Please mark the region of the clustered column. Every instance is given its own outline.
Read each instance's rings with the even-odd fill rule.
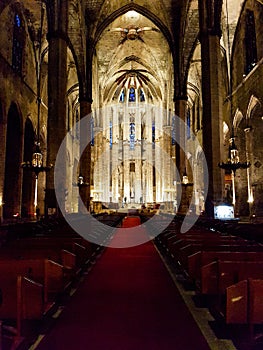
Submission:
[[[221,18],[220,7],[221,0],[207,1],[199,0],[200,39],[201,45],[202,73],[202,88],[203,110],[203,146],[207,162],[209,179],[208,182],[208,191],[205,206],[205,211],[208,216],[213,217],[214,213],[214,205],[223,200],[224,182],[224,173],[217,167],[223,153],[223,124],[222,105],[223,107],[222,86],[221,54],[220,39],[221,35],[220,22]]]
[[[67,7],[66,2],[62,2],[61,8],[59,4],[53,5],[53,8],[48,10],[52,12],[53,26],[48,34],[49,47],[48,56],[49,63],[48,68],[48,113],[47,136],[47,164],[55,164],[58,151],[66,134],[66,105],[67,77],[67,40],[65,34],[67,30],[66,20],[67,16]],[[51,213],[58,212],[57,200],[56,200],[54,180],[54,167],[47,175],[46,187],[45,206],[46,215]],[[57,198],[61,204],[62,211],[65,210],[66,188],[66,148],[61,152],[62,156],[57,162],[57,167],[60,171],[58,176],[59,182],[57,192],[60,198]],[[60,21],[56,20],[60,17]]]

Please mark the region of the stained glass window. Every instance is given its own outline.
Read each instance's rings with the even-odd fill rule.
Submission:
[[[95,119],[91,118],[91,146],[94,146],[94,120]]]
[[[144,93],[142,89],[138,90],[140,91],[140,102],[145,102],[145,97]]]
[[[245,74],[248,74],[253,68],[257,62],[257,49],[256,36],[255,25],[254,12],[250,10],[246,10],[246,17],[245,38],[245,47],[246,59],[245,70]]]
[[[172,118],[172,122],[171,135],[172,145],[175,145],[176,143],[176,119],[174,115]]]
[[[132,86],[129,91],[129,102],[135,102],[136,99],[135,94],[135,90]]]
[[[22,64],[23,52],[25,37],[24,29],[22,23],[20,16],[16,13],[14,19],[13,34],[13,38],[12,59],[12,68],[19,74],[23,73],[22,72]]]
[[[125,96],[125,94],[124,89],[123,89],[120,96],[120,102],[124,102]]]
[[[135,141],[135,123],[130,123],[130,149],[134,149]]]
[[[190,137],[191,129],[190,130],[191,124],[191,118],[190,109],[188,109],[187,112],[187,132],[186,130],[187,134],[187,139],[191,138]]]
[[[152,145],[154,149],[155,147],[155,135],[156,137],[155,132],[155,125],[153,122],[152,127]]]
[[[110,121],[109,133],[110,143],[110,149],[112,149],[112,121]]]

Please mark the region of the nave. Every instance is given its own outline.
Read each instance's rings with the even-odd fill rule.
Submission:
[[[44,233],[40,231],[40,226],[30,232],[27,226],[27,237],[22,229],[13,230],[13,236],[2,243],[0,255],[1,285],[3,300],[0,310],[0,317],[3,322],[2,333],[2,350],[14,349],[23,350],[46,349],[50,350],[63,349],[154,349],[200,349],[259,350],[263,343],[258,334],[262,333],[262,304],[259,299],[262,292],[262,244],[226,233],[227,225],[223,223],[199,222],[185,234],[180,233],[181,220],[177,217],[173,219],[168,227],[153,241],[129,248],[102,248],[83,240],[60,222],[42,226]],[[261,282],[257,286],[260,296],[254,304],[255,321],[254,338],[249,338],[252,324],[247,324],[243,319],[241,325],[232,320],[215,318],[215,307],[221,307],[221,317],[226,294],[222,286],[238,289],[238,282],[248,278]],[[97,219],[107,224],[108,240],[106,245],[113,247],[131,236],[124,234],[130,219],[132,227],[138,216],[105,215]],[[5,305],[6,292],[11,286],[11,275],[20,269],[27,282],[34,280],[38,282],[33,288],[28,285],[22,291],[22,312],[19,319],[12,307]],[[53,259],[53,268],[45,267],[45,276],[41,282],[39,267],[41,259]],[[148,220],[148,225],[136,226],[133,231],[146,237],[152,233]],[[244,317],[243,304],[238,303],[238,310],[228,305],[232,317]],[[35,312],[40,302],[35,287],[44,295],[43,312],[42,316]],[[215,270],[206,268],[211,266],[212,262],[227,277],[217,281]],[[196,258],[202,253],[206,257],[203,269]],[[9,289],[9,293],[12,298],[10,302],[14,306],[15,294]],[[5,316],[13,310],[13,323]],[[221,298],[216,295],[219,284],[221,289]],[[57,252],[61,247],[64,255],[62,259]],[[63,269],[62,280],[58,271],[54,267]],[[124,228],[116,232],[113,226],[120,226]],[[94,234],[99,234],[99,226],[94,228]],[[242,299],[239,294],[231,298],[237,300]],[[142,222],[146,223],[149,218],[141,217]],[[15,310],[19,313],[19,299]],[[13,338],[11,334],[11,328],[7,325],[13,325]],[[153,225],[158,226],[158,219]],[[43,289],[39,289],[42,281]],[[4,285],[9,280],[9,286]],[[12,260],[17,266],[12,265]],[[76,259],[70,259],[75,255]]]
[[[151,241],[137,247],[116,249],[112,248],[107,248],[92,270],[85,279],[67,307],[66,307],[56,325],[46,337],[42,340],[37,349],[50,349],[54,350],[63,349],[107,349],[112,350],[153,349],[190,349],[205,350],[210,348],[187,308],[161,260]],[[119,232],[113,240],[118,240]]]

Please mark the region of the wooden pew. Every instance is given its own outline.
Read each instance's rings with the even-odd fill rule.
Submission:
[[[180,248],[178,253],[176,257],[174,259],[179,261],[182,267],[187,271],[189,270],[188,263],[188,257],[193,254],[199,251],[216,251],[247,252],[255,251],[259,252],[263,252],[263,246],[256,244],[250,244],[245,242],[241,244],[237,243],[226,244],[214,243],[210,244],[209,242],[203,242],[205,243],[191,244],[187,244],[187,245]]]
[[[259,262],[260,261],[215,261],[206,265],[201,268],[201,294],[207,294],[220,296],[226,293],[226,288],[233,284],[245,279],[252,278],[263,278],[263,261]]]
[[[263,305],[262,301],[263,289],[263,279],[250,279],[240,281],[235,284],[228,287],[226,291],[226,300],[225,319],[227,324],[247,324],[249,327],[249,334],[251,345],[254,341],[254,325],[261,324],[263,323]]]
[[[247,294],[248,286],[248,280],[243,280],[228,287],[226,291],[226,306],[225,319],[227,324],[233,323],[238,324],[246,324],[247,322],[248,308],[247,310],[248,304],[248,292]]]
[[[13,259],[17,260],[30,259],[38,259],[38,258],[51,260],[65,267],[69,273],[70,269],[72,273],[77,270],[76,261],[76,256],[75,254],[64,249],[54,249],[53,247],[33,246],[35,247],[25,246],[20,246],[19,248],[11,247],[5,247],[5,249],[1,249],[0,254],[0,260]]]
[[[0,261],[0,282],[3,298],[3,302],[0,308],[0,318],[6,318],[5,313],[10,314],[10,308],[14,307],[12,292],[14,290],[14,286],[17,276],[20,275],[24,276],[34,281],[43,285],[43,292],[44,300],[48,308],[48,303],[53,303],[56,295],[64,290],[68,285],[69,281],[67,275],[63,266],[51,260],[37,258],[39,259],[22,259],[20,260],[8,259]]]
[[[9,313],[5,314],[9,321],[12,321],[12,326],[6,324],[6,320],[1,320],[1,331],[3,330],[2,338],[6,337],[8,332],[9,343],[11,341],[11,349],[17,349],[20,345],[23,339],[23,325],[25,321],[34,320],[40,320],[42,317],[45,310],[45,307],[43,299],[43,287],[40,283],[36,283],[36,282],[24,276],[18,275],[13,281],[13,287],[10,291],[12,298],[12,303],[9,308]],[[0,346],[3,345],[1,341]]]
[[[16,316],[17,336],[20,337],[22,329],[21,328],[22,320],[38,320],[42,318],[43,314],[46,310],[46,306],[43,299],[43,287],[40,283],[36,283],[36,282],[26,277],[19,275],[17,278],[16,299],[17,305]]]
[[[174,239],[170,244],[169,240],[167,245],[170,255],[175,258],[179,259],[180,254],[187,251],[187,249],[196,250],[199,246],[200,248],[205,247],[212,247],[217,246],[228,245],[235,246],[240,245],[240,243],[230,238],[213,237],[213,238],[202,237],[199,237],[195,238],[181,238],[176,240]]]
[[[210,263],[214,261],[220,260],[225,261],[263,261],[263,251],[255,252],[257,251],[247,251],[243,252],[239,251],[223,251],[217,250],[219,251],[202,250],[188,256],[188,269],[187,271],[190,278],[192,281],[200,280],[201,274],[201,267]]]

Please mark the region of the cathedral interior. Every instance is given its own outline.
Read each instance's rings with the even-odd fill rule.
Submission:
[[[60,196],[60,209],[66,213],[76,213],[79,209],[79,192],[85,207],[96,212],[106,208],[115,210],[123,206],[158,205],[170,212],[191,212],[213,216],[213,208],[222,203],[233,205],[235,217],[260,220],[263,206],[262,171],[262,97],[263,87],[261,82],[263,49],[262,36],[262,0],[175,1],[11,1],[3,0],[0,5],[1,23],[0,71],[2,84],[0,99],[1,166],[0,177],[1,220],[11,219],[15,215],[22,217],[34,217],[37,208],[41,216],[58,212],[57,197]],[[54,164],[59,169],[58,180],[54,182]],[[59,161],[57,155],[62,143],[64,148]]]
[[[224,350],[262,350],[263,328],[263,250],[262,246],[263,192],[263,0],[0,0],[0,321],[0,350],[80,350],[84,349],[145,350]],[[56,330],[48,331],[47,324],[56,325]]]

